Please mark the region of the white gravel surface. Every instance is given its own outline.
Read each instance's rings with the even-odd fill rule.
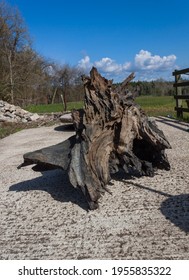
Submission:
[[[94,211],[87,211],[87,205],[82,195],[71,186],[64,171],[60,170],[46,171],[42,173],[33,171],[30,165],[19,170],[17,168],[23,161],[23,154],[44,147],[59,143],[73,134],[73,132],[54,127],[44,127],[25,130],[0,140],[0,259],[7,259],[146,259],[189,259],[189,127],[185,125],[176,123],[171,120],[163,118],[157,118],[157,125],[162,129],[172,146],[172,150],[167,150],[168,157],[171,165],[171,171],[158,170],[154,178],[147,177],[126,179],[115,176],[109,188],[113,194],[106,193],[100,200],[100,208]]]

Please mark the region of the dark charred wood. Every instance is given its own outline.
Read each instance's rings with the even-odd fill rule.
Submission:
[[[70,163],[70,153],[76,142],[76,140],[75,136],[73,136],[68,139],[67,140],[56,145],[52,145],[52,146],[24,154],[23,159],[24,157],[24,162],[17,168],[19,169],[23,167],[28,165],[35,164],[39,166],[46,166],[48,170],[49,169],[61,168],[62,169],[67,170]]]
[[[161,130],[159,130],[155,122],[150,120],[141,108],[135,104],[133,97],[126,91],[127,83],[135,77],[133,73],[116,89],[112,91],[112,80],[108,80],[102,77],[98,72],[96,68],[91,68],[90,77],[86,76],[82,77],[85,91],[84,110],[72,111],[72,116],[76,134],[60,144],[24,155],[24,161],[23,165],[34,163],[39,164],[45,164],[52,167],[62,168],[68,171],[70,181],[73,186],[81,189],[87,200],[90,209],[94,209],[98,207],[98,201],[102,193],[107,190],[106,185],[111,181],[111,173],[116,173],[121,169],[128,173],[133,172],[139,176],[154,176],[154,172],[158,167],[166,170],[170,169],[169,161],[165,153],[165,149],[172,148]]]

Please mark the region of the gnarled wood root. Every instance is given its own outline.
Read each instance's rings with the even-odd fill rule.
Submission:
[[[82,76],[85,92],[84,109],[72,112],[73,121],[76,132],[76,135],[57,145],[24,155],[24,165],[34,163],[50,165],[68,170],[69,177],[71,184],[75,187],[80,187],[88,202],[90,210],[98,207],[98,200],[103,192],[106,190],[106,186],[111,179],[111,173],[118,172],[121,168],[127,173],[134,172],[138,175],[153,176],[155,168],[160,168],[169,170],[170,166],[164,149],[172,148],[161,130],[159,130],[155,123],[148,118],[143,111],[135,103],[132,95],[125,92],[125,86],[130,78],[133,78],[133,74],[127,79],[122,84],[119,88],[113,90],[112,81],[105,79],[98,73],[97,69],[93,67],[90,73],[90,77]]]

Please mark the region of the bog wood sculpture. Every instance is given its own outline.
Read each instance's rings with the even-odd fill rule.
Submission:
[[[98,207],[98,200],[105,190],[108,183],[111,179],[111,174],[117,172],[121,169],[128,173],[133,172],[139,176],[153,176],[155,169],[159,168],[169,170],[170,166],[164,149],[171,148],[169,143],[161,130],[159,130],[155,123],[148,118],[140,107],[136,105],[132,96],[125,91],[128,83],[135,75],[132,74],[118,87],[113,90],[113,85],[111,80],[107,80],[99,74],[96,68],[91,68],[90,77],[86,76],[82,76],[85,92],[84,109],[72,112],[72,116],[76,134],[63,142],[53,146],[29,153],[24,155],[24,162],[22,166],[33,164],[43,165],[67,170],[71,184],[75,187],[81,189],[87,200],[90,209],[94,209]]]

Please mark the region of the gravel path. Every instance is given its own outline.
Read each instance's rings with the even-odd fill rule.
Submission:
[[[1,216],[0,225],[0,259],[7,259],[189,259],[189,136],[188,127],[164,118],[157,118],[157,125],[162,129],[172,145],[172,150],[166,151],[172,167],[170,171],[158,171],[155,177],[151,178],[145,177],[125,180],[115,176],[109,188],[113,194],[106,193],[101,199],[99,210],[86,212],[87,205],[81,194],[71,187],[65,173],[60,170],[46,171],[42,173],[34,172],[30,166],[18,170],[17,166],[22,162],[23,153],[61,142],[74,132],[60,129],[62,127],[44,127],[25,130],[0,140],[0,212]]]

